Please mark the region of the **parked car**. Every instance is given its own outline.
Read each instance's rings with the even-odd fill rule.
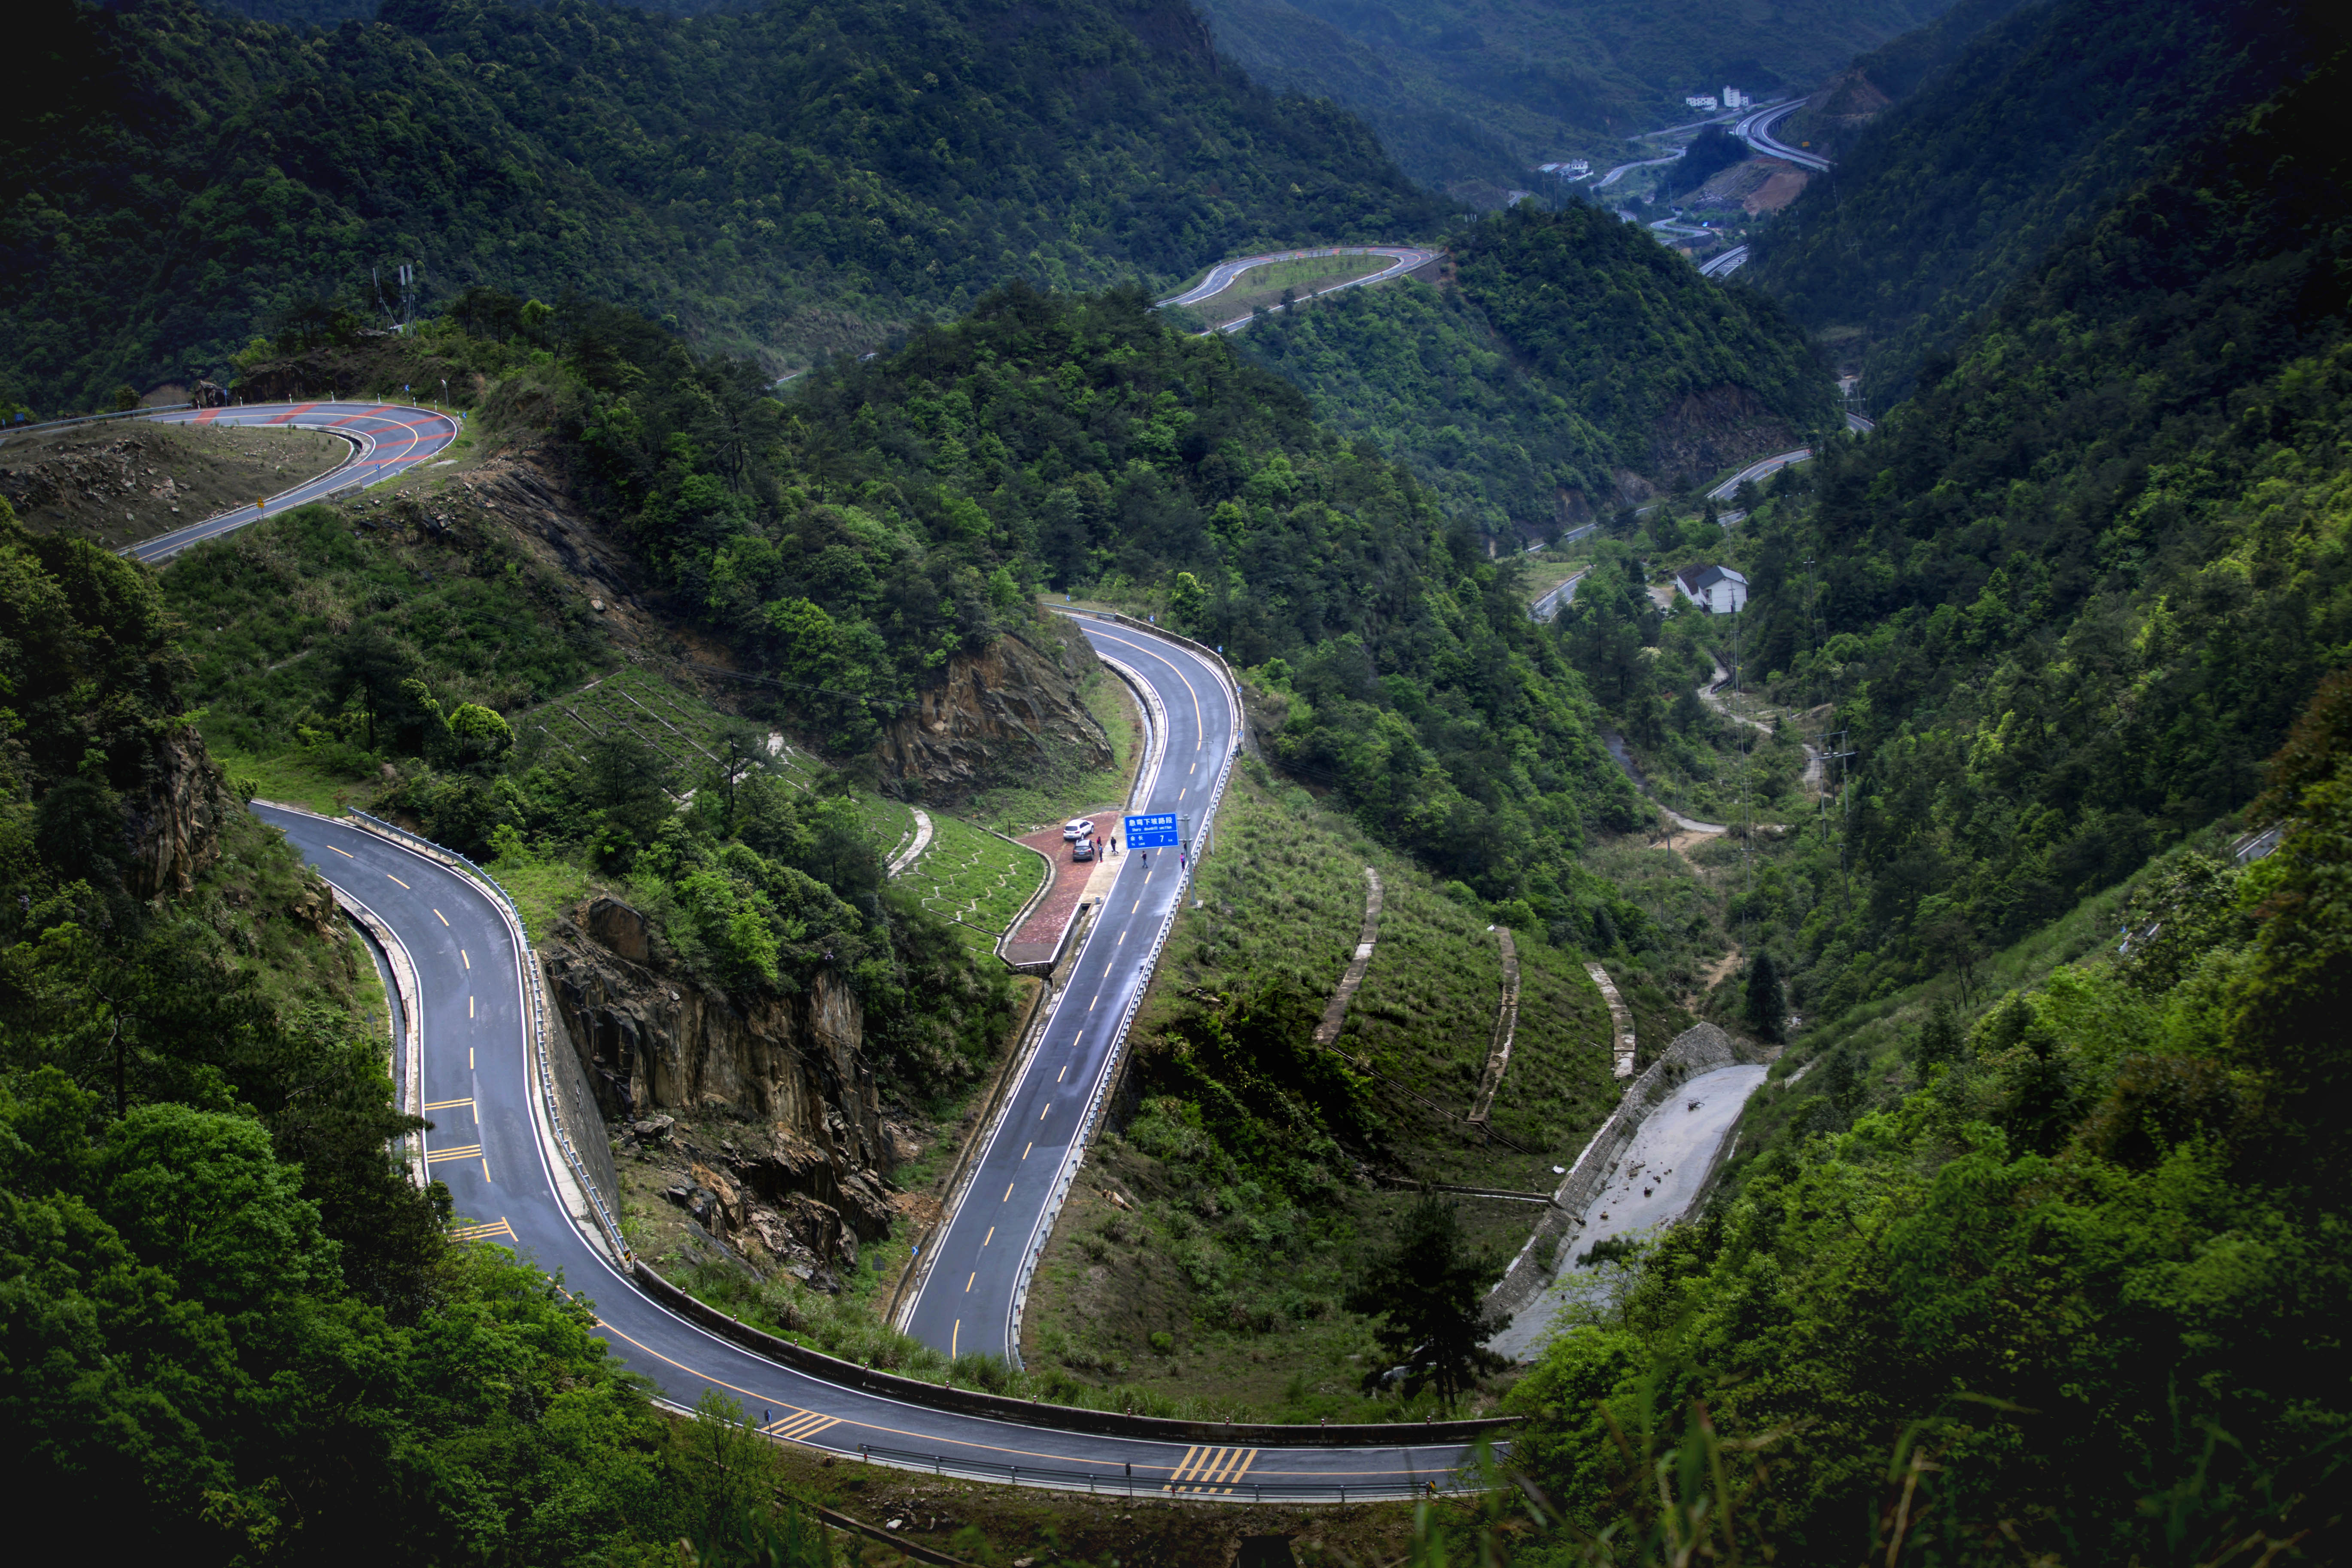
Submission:
[[[1064,837],[1066,842],[1092,837],[1093,825],[1090,819],[1073,819],[1064,825]]]
[[[1073,860],[1078,862],[1090,861],[1095,858],[1097,851],[1094,841],[1089,837],[1081,837],[1073,843]]]

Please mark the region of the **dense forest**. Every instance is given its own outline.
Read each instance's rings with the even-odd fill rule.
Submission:
[[[1620,1290],[1564,1337],[1511,1398],[1530,1423],[1515,1452],[1538,1489],[1554,1549],[1518,1561],[1609,1562],[1580,1544],[1604,1531],[1670,1546],[1696,1535],[1799,1560],[1984,1563],[2039,1553],[2080,1562],[2336,1561],[2340,1552],[2348,1365],[2336,1323],[2348,1274],[2343,1152],[2352,917],[2342,887],[2352,836],[2352,684],[2339,674],[2313,703],[2271,771],[2266,808],[2288,825],[2279,853],[2244,872],[2196,854],[2179,858],[2141,890],[2124,956],[2068,965],[1966,1020],[1952,994],[1876,1052],[1840,1046],[1787,1108],[1780,1134],[1747,1163],[1737,1191],[1620,1269]]]
[[[1879,430],[1756,494],[1732,547],[1758,588],[1747,668],[1787,710],[1831,704],[1825,726],[1859,752],[1850,815],[1765,845],[1728,913],[1749,935],[1748,965],[1725,1012],[1769,1037],[1783,1005],[1821,1020],[1803,1065],[1753,1100],[1722,1191],[1696,1222],[1596,1262],[1605,1281],[1514,1397],[1549,1561],[1593,1562],[1601,1531],[1669,1550],[1711,1532],[1727,1552],[1973,1563],[2048,1552],[2063,1561],[2247,1561],[2296,1545],[2316,1561],[2337,1552],[2348,1373],[2328,1317],[2343,1289],[2347,801],[2352,773],[2352,565],[2345,552],[2352,373],[2346,344],[2347,163],[2331,121],[2345,60],[2307,61],[2294,87],[2198,132],[2009,289]],[[1662,626],[1616,564],[1561,622],[1570,654],[1610,710],[1661,731],[1700,724],[1677,616]],[[2241,826],[2278,827],[2276,853],[2245,862],[2226,848]]]
[[[320,297],[356,303],[384,324],[401,307],[385,278],[402,261],[422,267],[428,308],[479,282],[552,298],[569,288],[671,321],[691,338],[759,356],[771,374],[964,306],[1008,277],[1069,288],[1137,276],[1169,281],[1258,241],[1396,237],[1429,228],[1441,210],[1402,181],[1365,127],[1328,105],[1275,96],[1219,68],[1198,20],[1178,5],[1133,11],[1087,0],[947,6],[779,5],[688,18],[576,3],[514,9],[486,0],[394,0],[377,20],[306,35],[173,0],[102,10],[77,0],[42,0],[16,22],[20,76],[0,110],[0,249],[15,286],[0,316],[0,401],[71,411],[97,405],[115,389],[220,376],[258,324]]]
[[[2053,0],[1995,21],[1855,139],[1830,176],[1816,180],[1758,240],[1748,274],[1861,374],[1871,407],[1883,411],[1911,391],[1925,364],[1945,363],[1967,321],[2033,269],[2053,246],[2162,167],[2191,139],[2268,98],[2326,47],[2324,8],[2298,0],[2236,0],[2184,6],[2150,0]],[[1885,62],[1892,92],[1917,68],[1910,49]]]
[[[1711,476],[1764,444],[1830,423],[1829,383],[1799,334],[1769,298],[1707,281],[1643,232],[1587,205],[1551,214],[1524,205],[1454,234],[1448,242],[1458,268],[1454,286],[1349,290],[1255,323],[1239,339],[1244,353],[1306,388],[1326,424],[1372,440],[1430,483],[1451,511],[1501,537],[1549,535],[1561,523],[1614,511],[1625,490]]]
[[[554,414],[582,490],[643,546],[662,578],[751,665],[811,689],[805,715],[835,746],[856,748],[873,732],[871,701],[909,690],[948,655],[1018,624],[1039,589],[1109,596],[1222,646],[1289,700],[1279,745],[1290,764],[1337,785],[1371,829],[1490,900],[1527,900],[1535,922],[1581,930],[1597,906],[1636,931],[1644,918],[1574,864],[1586,826],[1631,821],[1632,797],[1600,748],[1577,683],[1523,612],[1510,563],[1492,563],[1465,520],[1449,519],[1407,471],[1315,422],[1303,394],[1241,358],[1229,340],[1186,338],[1161,325],[1139,290],[1072,300],[1009,285],[953,327],[924,331],[898,355],[812,374],[777,404],[745,366],[684,355],[662,334],[575,343]]]

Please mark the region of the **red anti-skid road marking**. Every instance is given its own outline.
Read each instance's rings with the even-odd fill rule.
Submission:
[[[194,422],[201,424],[210,423],[214,421],[219,409],[207,407],[197,414]]]
[[[315,403],[300,405],[284,414],[275,416],[268,421],[268,424],[283,424],[317,406]]]

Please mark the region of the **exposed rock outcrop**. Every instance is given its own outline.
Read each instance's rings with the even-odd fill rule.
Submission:
[[[823,1284],[830,1271],[855,1265],[859,1242],[885,1235],[892,1219],[897,1141],[881,1118],[877,1080],[859,1057],[863,1008],[844,979],[824,971],[803,994],[730,994],[684,974],[667,961],[658,932],[640,912],[615,900],[597,897],[555,925],[541,952],[553,1016],[587,1075],[603,1115],[618,1122],[623,1153],[652,1166],[655,1189],[709,1235],[758,1264],[787,1269]]]
[[[1654,433],[1651,471],[1667,479],[1706,476],[1753,459],[1756,454],[1798,446],[1798,434],[1786,422],[1772,415],[1751,391],[1735,385],[1721,384],[1683,396],[1658,422]]]
[[[220,858],[223,826],[231,805],[218,768],[212,761],[194,730],[181,726],[155,739],[147,796],[131,804],[125,822],[133,854],[124,879],[135,897],[184,896],[193,891],[197,877]]]
[[[1115,754],[1106,733],[1085,704],[1081,687],[1093,657],[1076,635],[1057,621],[1000,637],[979,654],[956,654],[948,663],[945,681],[921,694],[916,707],[888,726],[877,749],[884,770],[911,797],[950,802],[1002,781],[1031,782],[1071,771],[1097,771],[1111,767]]]

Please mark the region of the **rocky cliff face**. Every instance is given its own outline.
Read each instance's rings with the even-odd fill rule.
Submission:
[[[598,897],[554,927],[541,952],[551,1006],[586,1072],[604,1115],[620,1123],[624,1184],[649,1187],[689,1215],[699,1228],[752,1262],[812,1277],[855,1264],[858,1242],[881,1237],[890,1224],[897,1140],[882,1118],[876,1079],[861,1059],[862,1006],[845,983],[823,973],[804,996],[733,995],[678,973],[664,959],[657,933],[641,913],[616,900]]]
[[[1068,771],[1097,771],[1109,767],[1115,756],[1108,737],[1084,703],[1080,686],[1095,660],[1081,638],[1056,617],[1052,622],[1001,637],[979,655],[957,654],[949,663],[945,681],[922,695],[916,709],[891,724],[877,748],[885,771],[908,796],[949,803],[1002,781],[1030,783]]]
[[[152,778],[147,796],[130,805],[125,826],[133,850],[124,880],[133,895],[142,900],[162,896],[184,896],[193,891],[197,876],[220,858],[223,824],[232,805],[218,770],[194,730],[184,727],[164,733],[153,742]]]
[[[1745,388],[1724,384],[1686,395],[1659,421],[1653,434],[1652,472],[1668,478],[1706,476],[1772,451],[1788,449],[1799,444],[1798,433],[1786,422],[1770,414],[1759,398]]]

